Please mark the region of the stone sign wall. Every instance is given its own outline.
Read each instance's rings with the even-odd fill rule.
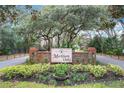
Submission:
[[[30,58],[34,60],[39,63],[45,62],[48,63],[46,62],[50,63],[48,62],[53,63],[61,63],[59,62],[55,61],[57,62],[52,62],[51,57],[51,52],[49,51],[37,51],[37,50],[32,54],[30,54]],[[78,52],[73,52],[72,50],[72,62],[71,61],[67,63],[75,63],[75,64],[78,63],[87,64],[88,62],[88,53]],[[32,53],[32,52],[31,51],[31,53]]]

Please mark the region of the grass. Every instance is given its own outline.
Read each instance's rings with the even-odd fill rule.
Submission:
[[[96,83],[84,84],[72,86],[61,86],[47,85],[39,83],[31,82],[22,81],[18,82],[19,81],[13,82],[8,81],[4,82],[0,81],[0,88],[56,88],[54,87],[58,88],[62,87],[60,88],[124,88],[124,80],[118,81],[120,80],[115,80],[117,81],[112,81],[104,82]]]

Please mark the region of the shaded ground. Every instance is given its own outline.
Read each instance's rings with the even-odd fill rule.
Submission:
[[[111,57],[103,55],[97,55],[96,58],[96,60],[104,64],[112,64],[117,65],[123,68],[124,70],[124,61],[111,58]]]
[[[20,64],[25,63],[25,62],[28,57],[29,56],[24,56],[26,57],[21,57],[7,60],[5,61],[1,61],[0,64],[0,68],[3,68],[8,66],[12,66]]]

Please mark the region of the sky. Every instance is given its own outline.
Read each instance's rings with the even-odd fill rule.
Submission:
[[[40,9],[44,6],[40,5],[32,5],[32,9],[37,10],[42,10]],[[16,8],[21,10],[24,11],[25,11],[25,9],[24,5],[17,5]]]

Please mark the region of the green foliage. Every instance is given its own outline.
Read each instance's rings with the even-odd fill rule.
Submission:
[[[73,66],[72,64],[71,68],[73,72],[80,71],[83,69],[80,64],[79,65],[75,65]]]
[[[10,79],[16,78],[17,77],[21,77],[25,78],[31,76],[32,72],[30,70],[29,66],[16,66],[12,67],[9,67],[5,69],[2,70],[2,71],[4,74],[5,78]]]
[[[49,83],[48,84],[52,81],[49,80],[53,80],[52,75],[52,73],[45,71],[44,73],[42,72],[36,73],[34,76],[35,80],[39,82],[45,83],[45,84]]]
[[[1,50],[1,53],[5,55],[8,55],[10,51],[10,49],[3,49],[5,50]]]
[[[1,23],[5,22],[8,18],[9,17],[10,18],[10,22],[15,20],[15,19],[17,16],[17,12],[18,12],[15,5],[1,5],[0,8],[0,13],[1,11],[0,16],[0,23]]]
[[[0,70],[1,73],[4,73],[4,78],[7,79],[22,78],[27,78],[32,76],[36,73],[40,72],[44,72],[49,69],[48,65],[44,65],[37,64],[33,65],[22,65],[16,66],[5,68]]]
[[[58,77],[66,77],[68,75],[69,77],[64,80],[63,79],[63,83],[69,85],[73,83],[82,82],[84,82],[88,80],[91,80],[90,76],[92,75],[93,78],[97,78],[102,79],[105,74],[107,75],[110,71],[116,74],[113,75],[120,76],[124,76],[124,70],[117,66],[113,65],[103,65],[105,66],[97,65],[85,65],[79,64],[81,65],[62,64],[57,64],[53,65],[45,64],[35,64],[33,65],[21,65],[10,67],[4,68],[0,70],[0,78],[3,79],[7,80],[20,79],[32,79],[38,82],[41,82],[47,84],[52,84],[56,85],[56,81],[58,85],[58,81],[54,76],[54,75]]]
[[[61,86],[47,85],[42,83],[38,83],[25,81],[14,82],[8,81],[3,81],[5,82],[0,81],[0,88],[61,88],[59,87],[66,88],[124,88],[124,80],[111,80],[113,81],[101,82],[97,82],[85,84],[82,84],[74,86]]]
[[[97,52],[104,53],[110,55],[121,55],[122,51],[121,41],[118,39],[116,35],[114,36],[110,36],[106,37],[98,36],[98,35],[94,37],[90,42],[88,46],[93,47],[95,47],[97,51]]]
[[[116,19],[121,18],[123,17],[124,11],[124,6],[122,5],[109,5],[108,10],[112,16],[112,17]]]
[[[7,53],[11,51],[6,51],[6,49],[15,50],[23,49],[23,52],[25,49],[25,51],[29,49],[29,47],[34,46],[42,47],[46,46],[45,48],[49,50],[50,50],[51,47],[69,47],[73,49],[79,49],[79,46],[82,46],[81,43],[77,42],[77,38],[81,39],[83,37],[79,38],[79,33],[82,31],[86,31],[90,30],[95,29],[98,31],[102,29],[108,32],[105,33],[109,33],[112,34],[108,38],[104,40],[104,38],[97,37],[94,37],[93,41],[92,39],[89,45],[90,46],[96,47],[98,53],[99,52],[106,52],[111,49],[115,49],[119,46],[115,46],[118,45],[116,39],[113,43],[113,36],[114,32],[116,32],[111,28],[115,27],[116,23],[110,18],[118,18],[122,17],[123,13],[123,6],[109,6],[111,7],[105,6],[83,6],[79,5],[77,6],[44,6],[43,10],[38,10],[38,12],[32,9],[32,6],[24,6],[25,11],[28,11],[29,13],[17,10],[16,6],[1,6],[0,9],[1,14],[0,15],[0,23],[2,23],[1,29],[0,32],[0,39],[1,43],[0,50],[4,51],[2,53],[9,54]],[[48,44],[41,46],[40,42],[42,37],[42,39]],[[11,23],[11,25],[7,24],[11,21],[16,21],[17,24]],[[57,42],[53,43],[53,38],[55,37],[57,38]],[[10,18],[10,21],[5,22],[7,21],[5,20],[9,18]],[[116,52],[117,56],[120,52]],[[109,11],[111,15],[109,15],[108,11]],[[101,31],[100,34],[102,35]],[[85,44],[87,43],[86,41]]]
[[[76,82],[80,82],[85,80],[88,79],[89,75],[87,72],[83,72],[85,73],[73,73],[72,77],[72,81]]]
[[[19,31],[22,35],[25,41],[27,41],[24,43],[28,45],[26,46],[31,46],[33,42],[34,45],[36,41],[40,47],[40,43],[38,42],[34,39],[34,41],[32,41],[33,36],[37,38],[35,39],[40,39],[41,37],[46,41],[48,42],[45,48],[48,50],[50,50],[51,47],[68,47],[75,49],[74,45],[77,43],[75,40],[78,36],[79,32],[83,30],[88,30],[96,28],[97,24],[96,24],[98,19],[101,15],[102,12],[104,12],[102,8],[98,6],[44,6],[44,7],[40,13],[39,12],[36,20],[32,22],[32,21],[30,22],[29,19],[26,19],[22,21],[22,18],[20,18],[20,23],[27,23],[25,27],[25,25],[23,25],[19,27]],[[51,39],[55,37],[55,35],[58,41],[53,44],[53,40]],[[18,30],[18,27],[14,27],[17,28]],[[28,16],[30,17],[29,14]],[[24,29],[26,30],[21,30]],[[29,22],[27,22],[28,20]],[[64,35],[64,39],[63,37]],[[25,34],[26,33],[28,34]]]
[[[57,81],[55,80],[50,79],[48,82],[49,85],[57,85]]]
[[[105,66],[104,66],[96,65],[98,66],[94,66],[90,68],[90,72],[96,77],[103,77],[107,72],[107,70]]]
[[[47,82],[48,79],[47,76],[45,76],[41,74],[40,75],[38,74],[37,73],[36,78],[39,82]]]
[[[84,62],[79,58],[76,58],[76,62],[81,64],[82,63]]]
[[[36,62],[30,59],[26,59],[26,64],[35,64]]]
[[[113,55],[114,54],[112,50],[108,50],[106,53],[106,54],[111,55]]]
[[[102,51],[101,46],[102,48],[101,43],[101,39],[103,39],[97,36],[96,36],[89,42],[88,46],[91,47],[95,47],[98,53]]]
[[[66,64],[58,64],[54,66],[54,71],[56,76],[63,76],[67,75],[68,69],[68,65]]]
[[[117,49],[112,49],[107,51],[106,53],[109,55],[115,55],[120,56],[122,53],[122,48],[115,48]]]
[[[108,65],[107,66],[108,70],[114,72],[115,72],[116,75],[119,75],[124,76],[124,73],[123,69],[118,66],[110,64]]]
[[[49,61],[47,57],[45,58],[44,58],[42,63],[49,63]]]
[[[91,65],[84,65],[80,64],[78,65],[71,65],[71,69],[73,72],[82,71],[89,71],[89,69]]]
[[[120,48],[116,48],[118,49],[114,49],[113,52],[114,55],[121,55],[122,53],[122,49]]]
[[[71,85],[72,83],[72,81],[68,79],[64,81],[64,84],[67,85]]]

